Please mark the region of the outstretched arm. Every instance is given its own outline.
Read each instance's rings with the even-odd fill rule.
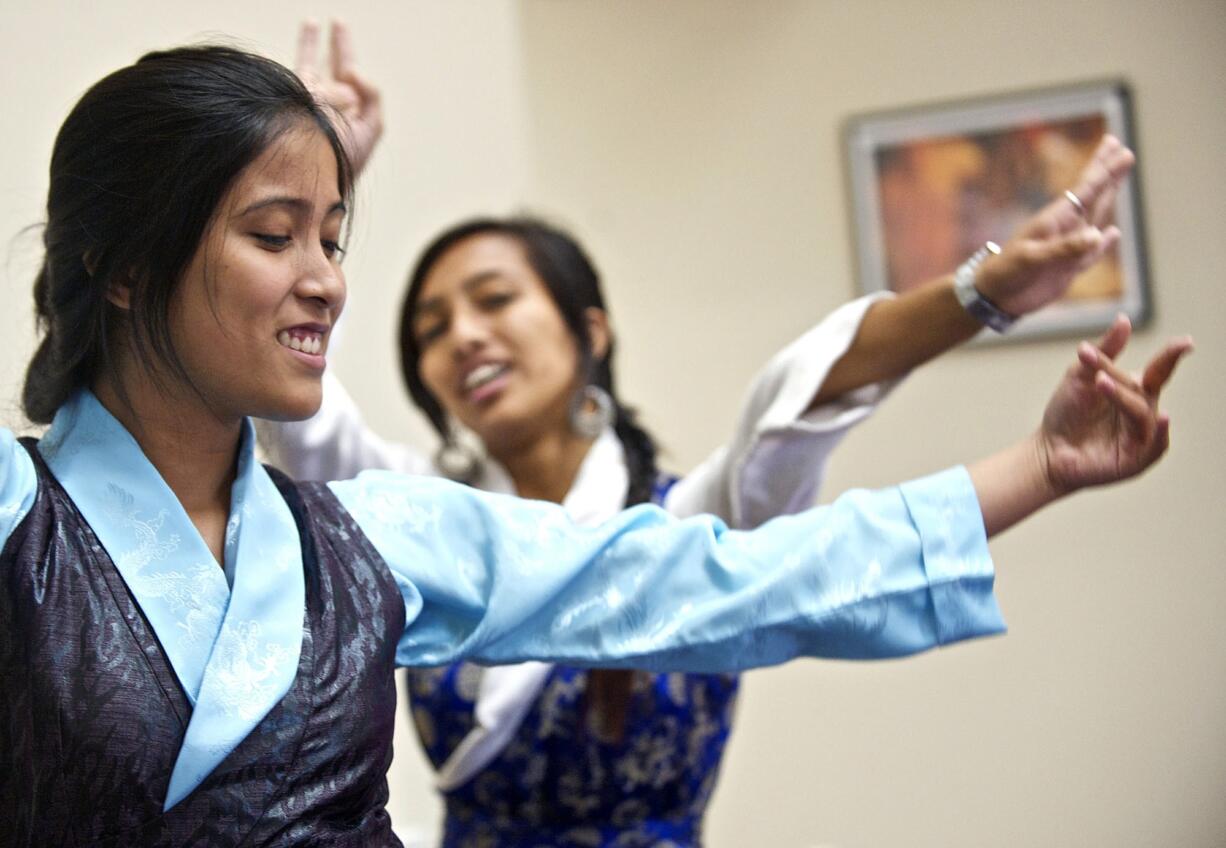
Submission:
[[[1030,313],[1062,297],[1076,275],[1094,263],[1119,241],[1119,229],[1110,224],[1118,189],[1131,170],[1136,158],[1116,137],[1105,136],[1072,191],[1082,205],[1081,210],[1066,196],[1061,196],[1036,213],[1003,247],[1000,254],[988,257],[979,268],[974,283],[979,292],[1005,313],[1017,317]],[[952,274],[871,307],[848,351],[832,368],[812,404],[818,406],[859,387],[897,377],[978,334],[983,325],[965,311],[955,295]]]
[[[463,658],[494,664],[539,660],[596,666],[704,672],[727,671],[782,662],[799,655],[857,659],[905,655],[958,640],[1000,632],[1004,626],[992,595],[993,571],[975,495],[965,470],[958,468],[892,489],[847,493],[828,506],[772,520],[755,531],[735,531],[708,515],[679,520],[651,505],[634,506],[594,529],[575,526],[557,504],[491,494],[442,480],[372,472],[328,485],[390,568],[405,600],[406,625],[396,657],[401,665],[440,665]]]
[[[548,660],[590,665],[697,671],[733,670],[803,655],[850,658],[897,656],[1002,629],[992,590],[993,574],[985,539],[1072,490],[1133,477],[1155,462],[1166,448],[1169,421],[1157,408],[1158,394],[1191,344],[1187,339],[1169,343],[1138,377],[1129,376],[1113,365],[1130,332],[1122,318],[1096,348],[1084,345],[1050,402],[1038,434],[966,470],[955,469],[892,489],[848,493],[828,506],[771,520],[755,531],[734,531],[706,515],[680,521],[647,504],[627,511],[598,528],[576,528],[557,505],[485,493],[442,481],[375,473],[329,485],[391,568],[405,599],[407,624],[397,654],[401,664],[441,664],[465,657],[491,663]]]
[[[950,275],[894,298],[862,299],[846,304],[771,360],[751,386],[734,438],[672,489],[665,505],[678,514],[716,513],[738,527],[752,527],[771,517],[805,508],[815,501],[827,459],[850,428],[868,416],[900,377],[916,366],[973,337],[983,326],[960,305]],[[1063,196],[1032,217],[997,256],[989,257],[978,269],[976,285],[996,306],[1018,315],[1035,310],[1063,294],[1076,274],[1116,244],[1119,230],[1109,225],[1117,191],[1133,165],[1133,154],[1111,136],[1104,139],[1074,189],[1084,212]]]

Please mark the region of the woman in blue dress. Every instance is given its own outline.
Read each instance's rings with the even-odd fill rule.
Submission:
[[[834,503],[742,533],[709,516],[678,520],[646,504],[593,528],[578,528],[557,505],[490,494],[435,478],[380,472],[329,485],[297,484],[255,462],[252,416],[300,420],[318,409],[329,335],[343,307],[342,236],[351,199],[350,164],[331,118],[288,69],[231,47],[197,47],[153,53],[99,81],[73,106],[52,151],[42,267],[33,286],[42,337],[28,369],[22,400],[28,418],[51,429],[37,442],[0,429],[0,810],[0,843],[7,845],[396,845],[385,807],[396,666],[439,666],[465,659],[497,665],[531,660],[664,671],[731,671],[805,655],[851,658],[901,655],[1001,630],[985,539],[1073,489],[1138,474],[1164,452],[1169,425],[1156,396],[1188,344],[1171,342],[1136,380],[1112,363],[1129,334],[1121,324],[1098,349],[1087,345],[1059,387],[1036,434],[985,460],[891,489],[848,494]]]
[[[957,299],[951,277],[900,298],[871,297],[849,303],[788,346],[755,379],[731,443],[679,481],[658,472],[653,441],[622,404],[615,391],[611,360],[613,338],[595,267],[573,237],[538,219],[522,218],[463,221],[432,240],[411,275],[400,332],[403,374],[412,397],[444,439],[434,461],[410,447],[384,440],[365,425],[357,407],[334,378],[325,377],[323,407],[311,420],[268,427],[279,462],[301,479],[344,479],[369,468],[458,477],[482,489],[560,502],[578,523],[599,524],[635,503],[655,502],[676,516],[715,513],[732,526],[747,528],[814,503],[827,457],[850,427],[863,420],[906,372],[982,329],[983,316]],[[413,718],[446,805],[443,844],[451,848],[497,845],[700,845],[703,814],[716,780],[737,697],[737,676],[609,671],[536,663],[490,669],[462,663],[408,672]],[[1106,226],[1116,188],[1131,168],[1131,152],[1107,138],[1075,190],[1088,218],[1063,198],[1034,218],[1003,251],[972,274],[974,284],[1011,314],[1030,312],[1061,295],[1075,274],[1111,247],[1119,233]],[[304,25],[297,72],[323,97],[347,114],[354,162],[367,162],[381,131],[378,91],[355,70],[347,30],[334,25],[330,73],[316,72],[318,28]],[[479,436],[485,457],[466,455],[456,424]]]

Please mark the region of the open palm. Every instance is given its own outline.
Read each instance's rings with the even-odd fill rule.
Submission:
[[[1114,136],[1105,135],[1071,191],[1084,208],[1079,208],[1066,195],[1055,199],[1028,220],[1007,242],[999,256],[990,257],[979,270],[975,284],[985,296],[1010,315],[1019,316],[1032,312],[1063,296],[1077,274],[1097,261],[1118,243],[1120,232],[1112,223],[1118,190],[1136,162],[1133,153]]]
[[[1160,457],[1169,444],[1169,417],[1158,410],[1159,395],[1181,358],[1193,348],[1189,339],[1170,340],[1150,361],[1141,375],[1129,375],[1114,363],[1128,342],[1132,330],[1127,319],[1121,315],[1096,346],[1084,342],[1078,349],[1078,361],[1069,369],[1045,410],[1040,435],[1049,480],[1058,491],[1072,491],[1079,488],[1118,481],[1141,473]]]

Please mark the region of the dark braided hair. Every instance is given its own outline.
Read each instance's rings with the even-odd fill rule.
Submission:
[[[190,384],[174,348],[168,325],[170,302],[220,202],[240,173],[282,135],[304,124],[321,130],[336,156],[341,197],[351,200],[352,172],[331,118],[290,70],[264,57],[226,46],[198,46],[151,53],[99,81],[82,96],[59,130],[52,153],[44,240],[45,256],[34,286],[36,314],[42,339],[27,369],[22,399],[25,414],[34,423],[47,423],[75,390],[88,386],[113,367],[117,341],[127,345],[147,369],[156,361]],[[130,289],[130,311],[117,310],[107,298],[114,285]]]
[[[614,429],[624,448],[630,477],[627,505],[650,501],[657,476],[655,441],[636,421],[634,412],[618,399],[611,364],[614,347],[612,340],[603,359],[594,359],[584,311],[590,307],[606,310],[597,271],[575,239],[558,228],[533,217],[479,218],[465,221],[444,231],[425,248],[412,272],[402,308],[399,332],[402,373],[411,397],[441,435],[446,435],[447,421],[443,408],[422,382],[419,372],[420,348],[413,333],[412,320],[425,278],[445,253],[456,244],[474,235],[495,234],[514,238],[523,248],[530,265],[545,285],[578,346],[580,357],[580,373],[587,375],[587,382],[605,390],[613,400],[615,411]]]

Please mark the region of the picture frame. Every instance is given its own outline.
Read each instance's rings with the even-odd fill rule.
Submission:
[[[863,293],[887,290],[902,292],[927,280],[949,274],[989,239],[1003,245],[1018,225],[1071,187],[1104,133],[1110,133],[1135,150],[1130,89],[1123,80],[1109,80],[861,115],[847,121],[845,140],[859,286]],[[985,332],[978,339],[1009,341],[1045,336],[1095,333],[1108,327],[1117,313],[1126,312],[1135,327],[1143,326],[1152,314],[1137,173],[1135,169],[1116,196],[1114,223],[1122,230],[1119,245],[1075,279],[1063,298],[1021,319],[1004,335]]]

